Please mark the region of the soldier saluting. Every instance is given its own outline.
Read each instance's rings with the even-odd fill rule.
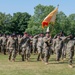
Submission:
[[[30,37],[29,39],[28,34],[29,33],[25,32],[23,37],[22,38],[20,43],[21,45],[22,51],[21,53],[22,59],[23,62],[25,58],[28,62],[28,60],[30,56]]]

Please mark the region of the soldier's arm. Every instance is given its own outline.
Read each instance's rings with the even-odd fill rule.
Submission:
[[[39,35],[36,35],[32,38],[36,38],[40,36]]]
[[[47,42],[52,38],[44,38],[45,39],[42,41]]]
[[[20,41],[20,45],[21,45],[23,41],[23,36]]]

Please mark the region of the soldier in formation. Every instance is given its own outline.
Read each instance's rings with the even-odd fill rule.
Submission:
[[[17,48],[16,50],[17,46],[17,41],[15,39],[15,35],[13,33],[8,39],[7,44],[8,50],[9,48],[8,54],[9,52],[9,59],[8,57],[9,61],[15,61],[16,56],[17,52]]]
[[[27,33],[25,32],[23,37],[21,38],[21,42],[20,43],[22,51],[21,50],[22,61],[24,61],[26,59],[27,62],[30,57],[30,49],[31,51],[30,46],[30,38],[29,38]]]
[[[32,52],[35,54],[37,54],[37,61],[41,60],[44,61],[45,64],[48,64],[49,59],[53,51],[54,54],[56,54],[56,61],[58,61],[59,63],[60,59],[64,60],[62,59],[66,58],[66,55],[70,55],[68,56],[69,58],[69,67],[73,68],[71,67],[73,67],[72,62],[73,62],[74,50],[75,42],[74,38],[72,34],[68,36],[64,36],[64,34],[65,33],[61,32],[58,34],[54,36],[54,38],[51,37],[50,32],[51,31],[47,30],[45,35],[45,37],[43,33],[33,36],[34,37],[29,36],[27,32],[25,32],[23,37],[20,35],[16,36],[15,34],[10,35],[12,36],[6,37],[5,33],[4,35],[0,35],[0,52],[4,54],[5,56],[8,51],[9,57],[9,61],[15,61],[15,59],[18,52],[21,56],[22,57],[22,61],[26,60],[27,61],[28,61]]]

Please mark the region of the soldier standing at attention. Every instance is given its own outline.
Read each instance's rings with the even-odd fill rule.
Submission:
[[[16,55],[16,41],[14,37],[16,36],[13,34],[8,38],[7,44],[8,50],[9,48],[9,61],[12,61],[10,60],[15,61]]]
[[[41,60],[40,59],[40,57],[42,61],[43,60],[42,56],[43,58],[43,33],[41,33],[38,39],[37,46],[38,56],[37,61]]]

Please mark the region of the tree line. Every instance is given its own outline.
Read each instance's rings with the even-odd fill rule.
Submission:
[[[20,12],[14,13],[13,16],[9,14],[7,14],[0,12],[0,33],[3,33],[10,34],[14,32],[17,34],[23,34],[24,31],[25,33],[25,31],[32,35],[38,34],[39,33],[43,33],[41,32],[45,33],[46,32],[46,28],[42,29],[41,24],[44,18],[53,10],[54,10],[55,7],[51,5],[49,6],[45,6],[40,4],[35,7],[34,8],[34,15],[31,16],[29,13],[25,12],[24,13]],[[65,15],[64,12],[60,11],[58,11],[56,18],[56,20],[54,24],[50,24],[49,27],[50,27],[50,31],[52,35],[53,36],[61,31],[61,30],[64,31],[65,35],[67,35],[71,34],[75,35],[74,31],[75,33],[75,13],[73,14],[68,15],[70,16]]]

